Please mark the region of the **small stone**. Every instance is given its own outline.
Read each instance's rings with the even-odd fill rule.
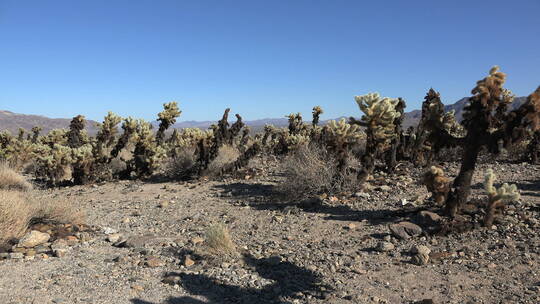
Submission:
[[[114,234],[109,234],[107,237],[107,241],[112,243],[116,243],[121,239],[123,235],[119,233],[112,233]]]
[[[491,263],[487,265],[487,268],[492,269],[496,268],[498,266],[494,263]]]
[[[122,221],[122,223],[126,224],[131,222],[130,218],[124,218]]]
[[[131,286],[132,289],[138,291],[143,291],[144,289],[144,287],[140,285],[135,284]]]
[[[426,246],[422,245],[420,245],[412,248],[411,252],[415,254],[412,259],[412,263],[419,265],[425,265],[429,262],[431,250]]]
[[[179,276],[172,275],[168,275],[162,279],[162,283],[170,285],[176,285],[180,283],[180,281],[181,281]]]
[[[190,241],[195,245],[205,242],[204,241],[204,239],[200,237],[195,237]]]
[[[34,248],[34,249],[38,254],[43,253],[47,253],[51,251],[50,244],[51,243],[46,243],[39,245]]]
[[[348,229],[351,230],[355,230],[357,227],[357,225],[353,223],[349,223],[347,226]]]
[[[410,237],[420,235],[422,232],[422,228],[417,225],[410,222],[401,222],[399,223],[390,225],[389,228],[392,234],[397,237],[401,239],[409,239]]]
[[[1,252],[3,253],[0,253],[0,259],[6,259],[10,257],[10,253],[5,252]]]
[[[164,201],[160,203],[159,207],[162,208],[167,208],[169,206],[169,202],[168,201]]]
[[[394,250],[395,248],[394,244],[393,244],[389,242],[383,241],[378,243],[375,249],[380,252],[386,252]]]
[[[154,257],[150,257],[146,259],[145,264],[147,266],[152,268],[159,267],[163,266],[165,263],[161,260],[158,258]]]
[[[34,247],[41,244],[45,243],[50,239],[50,235],[47,233],[40,232],[35,230],[32,230],[20,239],[17,246],[19,247],[30,248]]]
[[[53,249],[53,255],[56,257],[64,257],[67,253],[67,249],[61,248],[55,248],[57,249]]]
[[[361,198],[368,199],[370,198],[370,194],[365,192],[358,192],[353,196]]]
[[[114,229],[109,227],[104,227],[103,230],[104,234],[111,234],[116,233],[118,232]]]
[[[194,265],[195,263],[195,261],[191,259],[191,258],[188,254],[184,259],[184,263],[183,263],[185,267],[189,267]]]
[[[387,185],[383,185],[378,187],[375,189],[383,192],[387,192],[391,190],[391,187]]]
[[[10,260],[11,259],[22,259],[24,258],[24,254],[21,252],[11,252],[13,253],[9,253]]]

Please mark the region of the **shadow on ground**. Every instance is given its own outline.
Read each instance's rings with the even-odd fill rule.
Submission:
[[[400,209],[356,210],[347,205],[328,205],[319,199],[309,199],[298,202],[283,202],[287,199],[280,199],[272,185],[262,184],[238,183],[218,185],[214,187],[218,189],[234,198],[245,199],[249,199],[246,204],[257,210],[280,210],[287,212],[296,208],[303,212],[325,214],[325,219],[343,221],[361,221],[365,220],[374,225],[391,223],[410,219],[416,215],[419,211],[424,209],[408,206]]]
[[[194,274],[178,273],[174,272],[165,274],[166,277],[175,276],[179,278],[181,286],[189,293],[193,295],[203,296],[207,301],[202,301],[189,296],[171,297],[162,304],[195,304],[210,303],[214,304],[221,303],[290,303],[295,299],[303,299],[307,295],[318,298],[324,298],[327,292],[331,290],[329,286],[322,284],[318,275],[311,271],[297,266],[289,262],[281,261],[281,257],[274,257],[258,259],[248,255],[243,257],[247,266],[262,277],[269,280],[273,280],[275,282],[260,289],[241,287],[218,282],[212,278],[204,275]],[[132,304],[156,304],[139,299],[131,299]]]

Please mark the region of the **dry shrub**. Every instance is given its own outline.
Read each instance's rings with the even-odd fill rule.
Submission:
[[[0,189],[8,190],[27,191],[32,190],[32,184],[27,181],[24,176],[18,173],[13,169],[6,163],[2,162],[0,165]]]
[[[196,150],[193,146],[193,148],[186,148],[181,150],[177,152],[175,156],[171,157],[165,162],[164,169],[164,174],[168,177],[176,179],[185,179],[191,177],[194,167],[196,163],[196,156],[195,154]]]
[[[25,193],[11,190],[0,190],[0,246],[5,244],[11,240],[20,238],[28,228],[29,225],[40,223],[48,223],[59,224],[68,223],[79,224],[83,222],[83,213],[75,210],[66,200],[55,198],[50,198],[36,197],[33,193],[29,192]]]
[[[219,148],[217,157],[210,163],[206,171],[205,170],[205,175],[213,176],[218,175],[221,171],[221,169],[227,165],[232,163],[237,160],[240,155],[238,149],[230,145],[225,145]]]
[[[339,172],[337,168],[337,161],[334,156],[325,149],[312,144],[305,147],[300,148],[285,158],[281,165],[281,170],[284,174],[285,180],[277,186],[278,191],[290,199],[300,199],[307,198],[325,193],[331,194],[342,191],[352,191],[356,186],[357,176],[356,172],[351,171]],[[348,162],[350,168],[358,168],[358,160],[350,156]]]
[[[226,226],[222,224],[215,224],[206,229],[205,239],[205,243],[208,253],[215,257],[224,258],[237,256],[238,254],[236,247],[232,239]]]
[[[14,191],[4,190],[0,190],[0,247],[12,239],[21,237],[28,227],[33,211],[31,205],[27,203],[23,193]]]

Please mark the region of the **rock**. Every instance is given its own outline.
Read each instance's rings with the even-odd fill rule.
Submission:
[[[195,237],[190,241],[195,245],[205,242],[204,241],[204,239],[200,237]]]
[[[10,257],[10,253],[5,252],[1,252],[3,253],[0,253],[0,259],[8,259]]]
[[[362,198],[366,199],[369,199],[371,197],[369,193],[363,192],[358,192],[353,195],[356,197]]]
[[[24,237],[19,240],[17,247],[32,248],[41,244],[45,243],[50,239],[50,235],[47,233],[40,232],[35,230],[33,230],[22,236]]]
[[[150,257],[146,259],[145,264],[147,266],[153,268],[158,267],[160,267],[166,264],[163,261],[156,257]]]
[[[374,190],[382,191],[383,192],[387,192],[391,190],[391,187],[387,185],[383,185],[378,187]]]
[[[144,289],[144,287],[140,285],[134,284],[130,287],[134,290],[139,291],[143,291]]]
[[[427,211],[420,211],[419,216],[419,221],[423,224],[428,226],[432,226],[437,224],[443,219],[439,215],[433,212]]]
[[[427,246],[421,245],[419,245],[412,248],[411,253],[415,254],[412,259],[412,262],[418,265],[426,265],[429,261],[431,251]]]
[[[24,254],[21,252],[11,252],[13,253],[9,253],[9,258],[12,259],[22,259],[24,258]]]
[[[348,224],[346,228],[349,230],[355,230],[357,228],[356,224],[352,223]]]
[[[106,235],[116,233],[118,232],[114,229],[109,227],[104,227],[103,230],[104,234],[108,234]]]
[[[56,257],[64,257],[67,253],[67,249],[63,248],[55,248],[57,249],[53,249],[53,255]]]
[[[45,243],[40,245],[39,245],[34,248],[34,249],[38,254],[42,253],[46,253],[51,252],[50,243]]]
[[[395,247],[394,244],[384,241],[382,241],[378,243],[375,249],[380,252],[386,252],[391,251],[396,248]]]
[[[113,243],[117,243],[123,236],[122,234],[118,233],[112,233],[107,236],[107,241]]]
[[[159,207],[162,208],[167,208],[169,206],[169,202],[168,201],[164,201],[160,203]]]
[[[162,280],[162,283],[170,285],[176,285],[180,283],[180,277],[175,275],[167,275],[169,276],[165,276]]]
[[[410,237],[420,235],[422,232],[422,228],[419,226],[410,222],[401,222],[396,224],[392,224],[388,227],[393,235],[401,239],[409,239]]]
[[[195,263],[195,261],[191,259],[192,258],[188,255],[186,255],[184,259],[184,263],[183,263],[185,267],[189,267],[194,265]]]

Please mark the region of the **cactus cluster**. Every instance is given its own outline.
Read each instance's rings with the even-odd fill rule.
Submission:
[[[486,213],[484,220],[484,225],[487,227],[491,227],[493,223],[496,213],[497,209],[504,209],[506,203],[514,201],[518,201],[520,199],[520,195],[515,184],[510,185],[505,182],[501,187],[497,188],[493,185],[497,175],[494,174],[492,169],[488,169],[485,175],[484,184],[484,188],[488,195],[488,203]]]

